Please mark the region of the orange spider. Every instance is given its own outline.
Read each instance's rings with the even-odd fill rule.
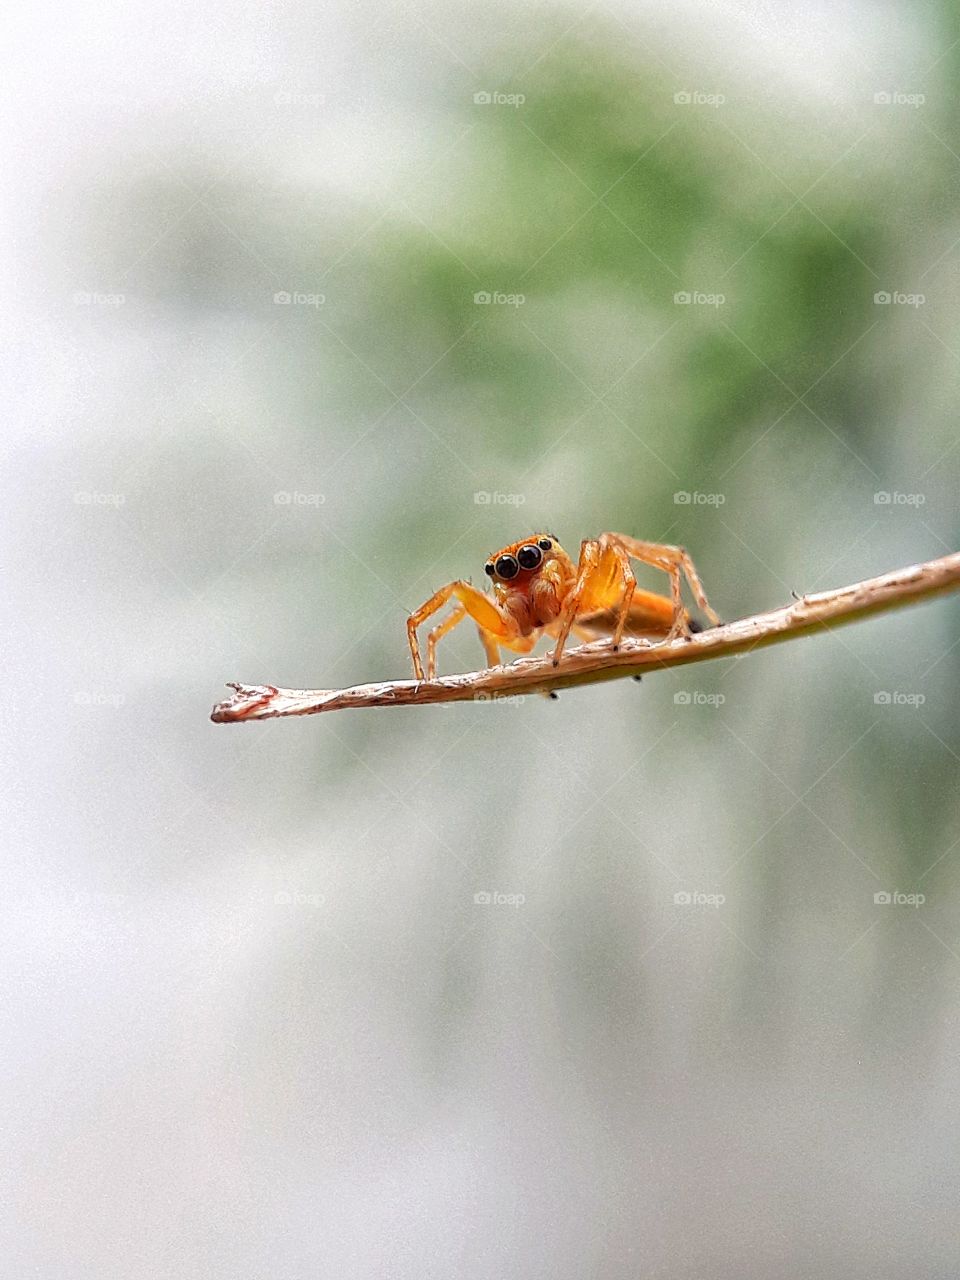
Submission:
[[[706,597],[691,559],[683,548],[641,541],[622,534],[608,532],[582,542],[576,566],[553,534],[539,533],[501,549],[487,560],[484,571],[492,579],[493,595],[482,592],[465,580],[455,580],[439,590],[408,618],[407,631],[416,679],[425,679],[417,635],[418,627],[453,597],[458,601],[448,616],[429,632],[427,644],[427,679],[435,676],[437,642],[468,615],[476,623],[489,666],[500,664],[500,645],[520,654],[530,652],[542,633],[556,638],[552,665],[558,666],[570,631],[587,640],[609,635],[616,651],[625,632],[665,643],[699,628],[690,618],[680,597],[684,574],[699,606],[715,625],[719,620]],[[671,577],[672,598],[638,588],[630,558],[663,570]]]

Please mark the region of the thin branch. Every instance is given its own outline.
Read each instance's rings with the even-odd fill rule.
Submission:
[[[960,588],[960,553],[955,553],[838,589],[801,597],[788,606],[726,624],[665,645],[637,639],[625,639],[616,653],[606,639],[568,650],[558,667],[553,667],[551,656],[523,659],[493,668],[426,681],[404,680],[365,684],[341,690],[300,690],[232,683],[235,694],[215,706],[210,718],[220,724],[362,707],[406,706],[459,701],[484,701],[517,695],[542,693],[600,681],[633,676],[715,658],[728,657],[925,600]]]

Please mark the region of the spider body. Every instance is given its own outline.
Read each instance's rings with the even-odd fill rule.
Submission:
[[[484,568],[493,585],[489,594],[458,578],[440,589],[407,619],[408,638],[416,679],[425,679],[416,629],[452,598],[456,602],[450,614],[428,633],[427,677],[436,675],[436,647],[439,640],[468,615],[476,623],[489,666],[498,665],[501,645],[517,653],[529,653],[543,633],[557,639],[552,662],[558,665],[570,631],[587,640],[608,636],[616,649],[625,631],[655,641],[668,641],[691,631],[689,616],[681,600],[682,579],[685,575],[699,606],[715,624],[719,620],[707,600],[689,555],[682,548],[640,541],[623,534],[607,533],[582,541],[578,562],[573,561],[553,534],[539,533],[504,547],[488,558]],[[670,575],[672,591],[670,598],[638,588],[630,559],[657,567]]]

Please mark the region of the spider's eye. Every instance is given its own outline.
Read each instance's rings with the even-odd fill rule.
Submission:
[[[516,558],[511,555],[504,555],[499,557],[495,563],[495,572],[501,579],[508,580],[513,578],[519,573],[519,566]]]
[[[487,575],[492,576],[495,574],[495,569],[493,564],[488,562],[484,565],[484,570]]]
[[[547,538],[540,538],[537,544],[540,549],[544,551],[550,550],[552,546],[551,540]]]
[[[531,544],[527,544],[520,548],[517,557],[520,567],[526,570],[531,570],[535,568],[539,565],[542,559],[542,553],[538,547]]]

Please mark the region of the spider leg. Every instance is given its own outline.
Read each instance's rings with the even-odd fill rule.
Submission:
[[[557,640],[552,659],[554,668],[559,664],[567,638],[577,615],[580,611],[584,597],[591,585],[596,581],[601,560],[601,544],[595,540],[582,540],[575,581],[564,601],[556,630]]]
[[[466,615],[466,609],[462,604],[458,604],[443,621],[429,631],[427,639],[427,678],[431,680],[436,677],[436,650],[438,642],[461,622]]]
[[[566,600],[554,656],[554,666],[559,661],[569,630],[577,631],[575,621],[578,617],[594,615],[601,611],[608,612],[610,619],[610,632],[613,650],[618,649],[627,623],[631,618],[631,611],[637,584],[627,552],[618,544],[596,541],[590,547],[587,542],[582,545],[577,580],[571,593]],[[568,610],[572,610],[572,617],[568,617]]]
[[[424,680],[424,675],[416,629],[429,617],[438,611],[453,597],[463,606],[464,613],[472,618],[482,630],[491,634],[497,642],[513,647],[520,637],[518,625],[513,617],[500,608],[492,598],[463,580],[456,580],[443,586],[407,619],[407,634],[416,680]],[[459,614],[457,621],[464,615]]]
[[[684,548],[663,544],[642,541],[623,534],[608,532],[601,534],[600,542],[603,547],[618,548],[620,552],[641,562],[662,570],[670,576],[673,607],[673,621],[665,640],[669,641],[688,630],[687,619],[682,600],[682,582],[685,575],[697,603],[715,625],[721,621],[708,601],[692,561]]]
[[[601,552],[594,586],[585,592],[581,607],[585,611],[593,612],[598,607],[609,607],[613,615],[612,646],[615,651],[619,648],[625,625],[628,619],[637,585],[629,557],[623,549],[616,544],[604,546],[601,542]]]
[[[496,666],[500,664],[500,655],[499,646],[495,637],[478,624],[477,630],[484,649],[486,660],[488,667]]]
[[[466,606],[458,604],[445,619],[428,633],[427,644],[427,679],[434,679],[437,673],[436,652],[438,642],[461,622],[468,615]],[[478,623],[477,632],[484,649],[487,667],[499,666],[501,659],[498,638]],[[529,637],[520,637],[510,642],[509,647],[516,652],[523,653],[529,652],[535,645],[537,637],[533,635]]]

